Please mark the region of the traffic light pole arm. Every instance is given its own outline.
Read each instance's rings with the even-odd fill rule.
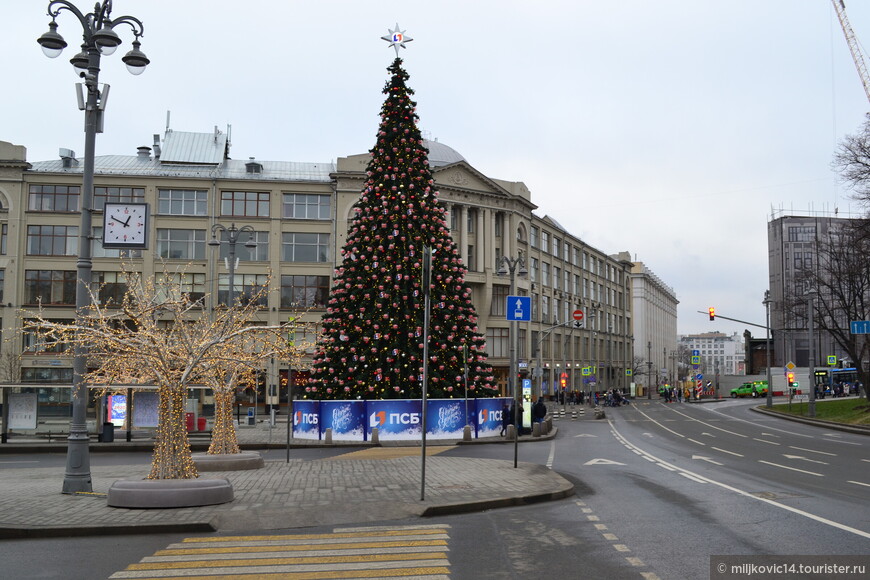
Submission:
[[[732,318],[718,314],[714,314],[715,317],[737,322],[765,329],[770,330],[770,328],[766,326],[738,319]],[[701,311],[697,311],[698,313],[705,314],[710,314],[707,312]]]

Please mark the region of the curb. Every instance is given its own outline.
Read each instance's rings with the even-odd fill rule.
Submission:
[[[766,415],[794,422],[821,427],[834,430],[863,435],[870,435],[870,427],[860,426],[846,425],[839,423],[805,417],[800,417],[774,411],[768,409],[763,407],[749,407],[752,411]]]
[[[104,525],[96,526],[63,526],[41,527],[0,527],[0,539],[27,539],[73,537],[81,537],[148,534],[179,533],[210,533],[218,530],[210,522],[189,522],[185,523],[152,524],[108,526]]]

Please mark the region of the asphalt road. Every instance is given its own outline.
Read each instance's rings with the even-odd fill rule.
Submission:
[[[578,496],[557,502],[422,520],[391,521],[359,529],[346,526],[262,531],[265,539],[284,534],[284,541],[325,542],[351,532],[368,542],[385,533],[409,533],[407,526],[430,526],[443,537],[443,554],[434,554],[427,569],[445,572],[434,577],[505,579],[536,577],[634,579],[709,578],[712,555],[866,555],[870,561],[870,456],[867,437],[786,422],[748,411],[758,401],[731,401],[704,405],[670,404],[642,400],[631,406],[607,410],[607,420],[559,421],[557,439],[519,445],[519,460],[547,465],[575,482]],[[7,541],[0,544],[0,555],[7,577],[83,579],[137,577],[124,569],[145,559],[186,546],[178,534],[164,535]],[[513,460],[514,445],[456,446],[444,454]],[[223,542],[241,541],[228,534],[199,535],[217,543],[203,551],[238,550],[256,554],[265,547],[221,548]],[[93,461],[148,462],[150,453],[133,454],[93,454]],[[312,460],[346,451],[339,449],[292,450],[293,457]],[[64,456],[0,456],[3,461],[61,461]],[[265,452],[266,460],[283,461],[284,450]],[[405,547],[372,547],[367,555]]]

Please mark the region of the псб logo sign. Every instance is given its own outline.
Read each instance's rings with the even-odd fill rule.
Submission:
[[[403,425],[415,425],[420,423],[420,413],[391,413],[387,414],[386,411],[379,411],[370,415],[369,422],[370,427],[379,427],[383,426],[389,422],[390,425],[394,425],[398,424]]]
[[[297,425],[303,424],[318,425],[318,415],[315,413],[304,413],[301,411],[297,411],[294,415],[294,426]]]
[[[479,416],[479,424],[483,424],[489,421],[501,422],[502,418],[503,410],[495,410],[481,409]]]

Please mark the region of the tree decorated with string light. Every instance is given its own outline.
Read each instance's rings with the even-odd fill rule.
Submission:
[[[287,351],[286,327],[253,325],[257,312],[256,300],[238,301],[231,307],[216,309],[213,316],[204,312],[202,300],[193,300],[182,288],[179,276],[166,272],[155,278],[144,278],[133,271],[124,271],[127,288],[120,304],[100,304],[92,290],[91,306],[74,322],[58,322],[45,318],[42,310],[23,313],[22,331],[34,335],[36,347],[51,345],[87,345],[89,373],[84,377],[86,384],[104,385],[107,392],[114,385],[137,385],[156,384],[158,395],[158,419],[150,479],[188,479],[198,477],[190,447],[185,418],[185,400],[188,387],[193,384],[207,384],[215,389],[221,407],[216,417],[218,443],[214,452],[239,451],[232,420],[232,403],[226,404],[226,392],[235,393],[235,380],[251,376],[270,356],[279,356]]]
[[[376,398],[419,398],[422,394],[424,314],[423,258],[426,247],[432,251],[429,285],[431,308],[429,329],[427,394],[432,397],[463,397],[467,369],[468,391],[476,396],[493,396],[498,393],[485,350],[485,340],[477,328],[478,318],[471,300],[471,289],[465,281],[466,269],[447,226],[445,206],[439,201],[423,140],[417,124],[416,104],[397,50],[397,57],[387,70],[392,74],[383,91],[386,97],[381,110],[381,121],[366,173],[367,180],[354,209],[354,216],[342,253],[342,261],[335,273],[306,396],[319,399]]]

